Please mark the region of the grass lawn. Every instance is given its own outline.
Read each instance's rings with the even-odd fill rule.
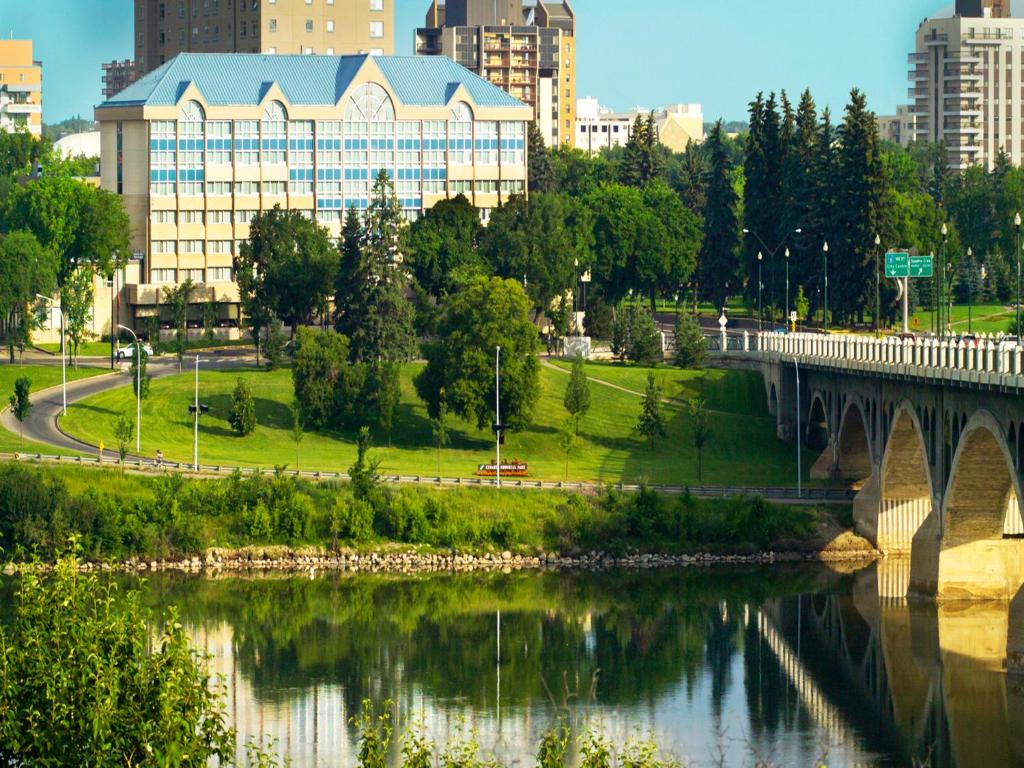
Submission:
[[[1008,332],[1009,326],[1016,316],[1016,311],[1011,305],[974,305],[970,312],[972,318],[970,326],[974,333],[989,333]],[[952,330],[957,333],[965,333],[968,329],[968,321],[969,309],[968,305],[953,305],[952,310]],[[912,314],[910,319],[911,330],[925,332],[932,330],[932,314],[930,310],[925,309]]]
[[[705,392],[714,413],[714,436],[704,451],[704,482],[710,484],[790,486],[795,483],[796,463],[793,447],[776,439],[773,420],[764,416],[764,392],[755,373],[733,371],[687,372],[666,368],[656,370],[665,379],[667,397],[682,398],[688,390]],[[200,450],[203,463],[270,467],[297,464],[288,406],[293,396],[290,370],[267,372],[249,370],[238,372],[200,372],[200,401],[211,407],[200,423]],[[697,483],[697,454],[691,443],[691,427],[682,407],[663,405],[669,435],[652,448],[633,433],[641,401],[637,396],[593,384],[591,411],[583,423],[580,443],[570,456],[568,479],[605,482]],[[565,456],[557,446],[557,431],[565,416],[562,401],[568,375],[544,368],[541,377],[542,392],[532,428],[507,438],[502,457],[527,461],[534,479],[562,480],[565,476]],[[143,405],[142,452],[151,456],[160,448],[168,460],[190,461],[192,457],[192,421],[187,408],[193,397],[193,378],[187,374],[153,381],[149,398]],[[419,368],[410,364],[403,373],[402,399],[390,448],[386,435],[375,435],[375,456],[381,460],[381,472],[433,475],[438,472],[438,452],[433,448],[430,424],[424,407],[415,394],[411,378]],[[90,442],[114,445],[114,423],[119,414],[134,415],[133,391],[127,386],[71,406],[61,425],[67,432]],[[440,473],[449,476],[471,476],[478,464],[494,457],[491,433],[459,420],[451,425],[452,445],[440,452]],[[345,471],[355,460],[355,430],[344,433],[307,433],[300,446],[300,467]],[[259,427],[245,439],[235,436],[227,422],[231,394],[238,375],[248,379],[255,394]],[[616,369],[609,365],[600,372],[642,390],[646,373],[643,369]],[[814,457],[805,457],[805,469],[812,465]]]
[[[213,342],[202,340],[193,340],[189,342],[188,349],[204,349],[226,347],[253,347],[251,339],[241,339],[239,340],[217,340]],[[83,357],[105,357],[109,359],[110,353],[110,342],[92,341],[79,346],[79,355]],[[39,350],[59,355],[60,349],[59,343],[44,343],[35,345]],[[161,345],[161,353],[166,354],[173,354],[171,341],[164,341]],[[130,346],[135,342],[129,341],[122,341],[122,346]]]
[[[0,364],[0,410],[8,406],[9,397],[14,393],[15,380],[25,375],[32,380],[31,394],[61,384],[61,366],[48,365],[42,366]],[[54,447],[37,444],[27,441],[23,444],[18,436],[0,427],[0,452],[12,452],[23,451],[39,453],[55,453]],[[81,367],[77,369],[68,366],[67,371],[68,382],[105,373],[105,369]]]

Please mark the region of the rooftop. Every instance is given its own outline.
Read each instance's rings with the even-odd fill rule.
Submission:
[[[217,106],[235,106],[258,104],[275,83],[292,105],[329,106],[336,105],[362,69],[373,61],[401,104],[412,106],[446,106],[459,86],[464,86],[477,105],[492,107],[522,107],[524,103],[444,56],[372,56],[367,55],[335,56],[306,55],[182,53],[100,105],[98,109],[131,106],[174,106],[190,84],[194,84],[209,104]]]

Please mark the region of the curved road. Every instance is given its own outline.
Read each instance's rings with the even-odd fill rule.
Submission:
[[[58,428],[57,420],[62,410],[62,386],[58,385],[37,393],[33,399],[33,407],[22,427],[26,439],[58,448],[88,454],[98,454],[97,447],[67,435]],[[130,384],[128,363],[121,363],[117,370],[90,378],[67,383],[67,401],[69,405],[103,392]],[[221,351],[213,353],[200,354],[200,370],[224,370],[255,364],[255,355],[242,351]],[[153,357],[147,366],[150,377],[154,379],[178,374],[177,358],[171,357]],[[15,434],[20,434],[18,423],[7,407],[0,415],[0,426]],[[182,372],[188,372],[194,365],[195,355],[186,355],[182,368]]]

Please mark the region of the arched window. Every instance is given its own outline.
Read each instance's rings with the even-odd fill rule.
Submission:
[[[472,165],[473,120],[473,113],[471,107],[466,102],[458,102],[452,107],[449,118],[449,156],[451,164]]]
[[[394,122],[396,118],[394,105],[390,97],[382,87],[375,83],[366,83],[357,87],[350,97],[345,114],[345,121],[362,122]]]
[[[264,108],[261,125],[261,162],[265,164],[283,164],[285,161],[287,141],[287,112],[284,106],[278,101],[272,101]]]
[[[179,114],[179,120],[186,123],[191,123],[202,122],[205,118],[204,110],[200,104],[193,99],[184,103],[181,108]]]

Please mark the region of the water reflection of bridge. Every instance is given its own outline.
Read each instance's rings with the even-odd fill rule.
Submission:
[[[991,768],[1024,764],[1024,692],[1018,678],[1006,672],[1008,658],[1012,660],[1024,641],[1020,605],[997,602],[965,603],[914,602],[881,596],[879,584],[888,578],[889,562],[856,574],[852,592],[804,596],[771,601],[756,616],[758,633],[777,658],[809,715],[826,729],[835,744],[859,743],[862,749],[899,756],[897,764]]]

